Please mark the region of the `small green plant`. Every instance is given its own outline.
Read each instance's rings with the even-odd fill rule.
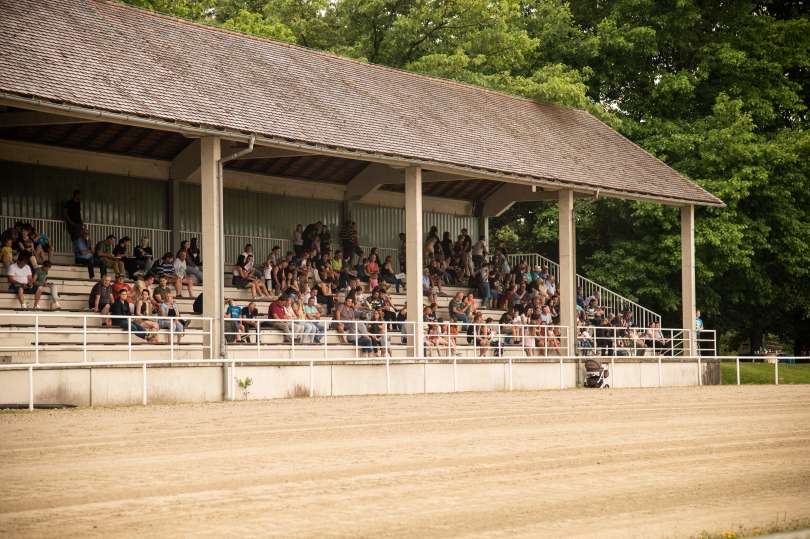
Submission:
[[[247,401],[249,394],[249,389],[253,383],[253,379],[250,377],[246,377],[244,378],[235,378],[238,385],[242,393],[243,399]]]

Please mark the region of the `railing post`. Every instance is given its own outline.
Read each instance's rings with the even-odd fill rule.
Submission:
[[[611,364],[610,375],[614,377],[613,380],[612,385],[615,389],[616,377],[615,379],[616,374],[615,367],[615,353],[614,355],[611,359]]]
[[[740,374],[740,359],[738,355],[736,358],[736,380],[738,387],[741,383]]]
[[[777,356],[776,359],[774,366],[775,366],[775,385],[779,385],[779,360]]]
[[[35,313],[35,363],[39,364],[39,315]]]
[[[127,341],[128,341],[127,345],[128,361],[132,362],[132,320],[131,316],[126,318],[127,326]],[[145,363],[144,365],[144,381],[145,379]],[[146,398],[144,392],[144,399]]]
[[[390,395],[390,358],[386,353],[386,393]]]
[[[508,362],[509,391],[513,391],[513,364],[512,359],[513,358],[509,357]]]
[[[294,320],[290,320],[291,350],[291,359],[295,359],[295,320],[293,319]]]
[[[83,362],[88,362],[87,351],[87,316],[85,315],[81,318],[83,318],[83,326],[82,330],[83,342],[82,350],[83,354]]]
[[[170,330],[170,359],[173,363],[175,357],[174,348],[174,340],[175,342],[174,333],[174,319],[170,318],[169,320]]]
[[[28,409],[33,412],[34,409],[34,399],[33,376],[33,366],[29,366],[28,371],[28,398],[29,402]]]
[[[698,354],[697,358],[698,379],[698,386],[702,386],[702,367],[701,358]]]
[[[142,405],[145,406],[147,405],[147,365],[145,361],[142,365]]]
[[[354,327],[354,334],[355,354],[355,358],[359,358],[359,330],[357,321],[353,321]]]
[[[309,395],[310,397],[314,397],[314,359],[310,359],[310,366]]]
[[[261,327],[262,321],[257,319],[256,324],[256,328],[257,332],[256,339],[256,358],[257,360],[261,359],[260,343]]]
[[[564,357],[560,356],[559,363],[559,373],[560,389],[564,389],[564,385],[563,364],[563,358]]]

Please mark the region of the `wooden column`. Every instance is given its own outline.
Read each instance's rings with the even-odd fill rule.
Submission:
[[[576,352],[576,295],[575,248],[574,193],[570,190],[559,190],[559,241],[560,273],[558,287],[560,298],[560,323],[565,329],[566,334],[564,355],[574,356]]]
[[[689,339],[684,342],[684,355],[693,356],[697,354],[695,329],[696,299],[695,274],[694,212],[694,205],[681,206],[681,247],[682,263],[681,267],[682,279],[682,328],[688,331]]]
[[[203,316],[213,318],[212,339],[207,344],[210,348],[210,357],[215,359],[221,357],[222,350],[224,297],[223,266],[223,233],[222,222],[223,200],[222,178],[219,172],[221,153],[220,139],[216,137],[202,137],[200,146],[201,170],[202,250],[205,278],[202,285],[203,297]]]
[[[423,259],[422,242],[422,178],[420,167],[408,167],[405,171],[406,239],[406,285],[407,321],[415,323],[416,328],[412,350],[415,357],[424,357],[423,303],[422,292]]]

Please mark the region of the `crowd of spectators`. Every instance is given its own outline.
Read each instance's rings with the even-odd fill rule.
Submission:
[[[378,247],[361,250],[356,222],[347,221],[340,227],[338,248],[333,249],[330,228],[320,221],[294,228],[291,252],[274,246],[261,263],[248,243],[231,269],[231,287],[250,290],[251,297],[272,299],[265,316],[252,301],[242,308],[230,300],[225,307],[227,341],[244,342],[261,327],[256,318],[273,319],[272,326],[306,344],[318,344],[324,340],[328,328],[335,329],[341,344],[355,344],[367,354],[390,355],[390,333],[400,331],[407,316],[406,307],[396,308],[389,294],[403,291],[406,235],[399,234],[398,266],[391,256],[381,257]],[[546,265],[529,267],[525,260],[512,264],[503,241],[492,251],[483,235],[474,242],[465,228],[455,237],[432,226],[423,245],[424,272],[420,283],[428,304],[424,308],[427,348],[438,354],[453,352],[460,334],[484,353],[507,346],[521,346],[528,355],[554,354],[560,350],[559,313],[560,298],[556,280]],[[168,252],[156,259],[148,238],[143,238],[132,248],[130,238],[110,235],[94,244],[82,219],[79,190],[63,206],[65,222],[74,245],[75,262],[86,267],[92,280],[97,267],[102,275],[90,294],[88,307],[96,313],[134,317],[130,323],[135,334],[154,343],[156,330],[172,328],[179,340],[185,328],[173,299],[187,295],[195,298],[194,286],[203,280],[202,262],[196,238],[183,241],[176,253]],[[597,293],[587,298],[577,290],[577,346],[589,353],[612,354],[628,348],[665,347],[669,345],[660,328],[636,329],[631,310],[608,314]],[[54,308],[60,308],[57,286],[48,279],[51,249],[47,235],[20,221],[2,233],[2,261],[21,308],[28,308],[24,294],[34,294],[34,308],[38,308],[42,292],[49,288]],[[456,293],[446,308],[438,308],[437,301],[448,286],[470,288],[474,293]],[[479,309],[503,311],[499,319],[484,316]],[[105,318],[103,324],[125,326],[125,319]],[[156,316],[172,317],[178,320],[149,320]]]

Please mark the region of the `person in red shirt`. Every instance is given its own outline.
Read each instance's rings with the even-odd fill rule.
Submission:
[[[283,294],[270,304],[268,311],[268,318],[279,321],[273,323],[273,327],[282,330],[284,333],[284,338],[285,342],[290,342],[291,328],[291,322],[286,322],[290,319],[287,313],[287,308],[289,305],[289,298]]]

